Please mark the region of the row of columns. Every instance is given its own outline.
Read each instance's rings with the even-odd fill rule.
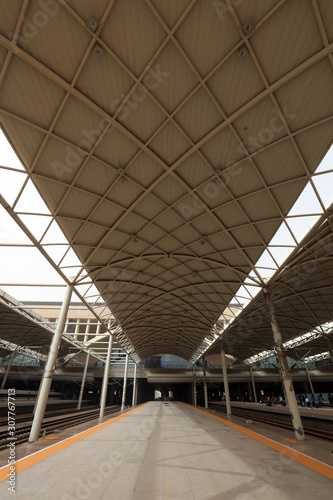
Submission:
[[[29,439],[29,443],[38,440],[55,368],[62,336],[65,325],[73,287],[70,283],[66,289],[65,297],[61,308],[59,317],[53,338],[50,347],[46,364],[41,382],[37,401],[35,407],[35,413]],[[281,334],[278,325],[272,300],[268,289],[264,288],[264,296],[266,305],[268,312],[276,349],[276,356],[286,398],[290,411],[296,438],[299,440],[304,440],[304,432],[297,403],[292,381]],[[104,372],[100,403],[100,419],[104,416],[107,392],[112,349],[112,336],[110,336],[107,355]],[[221,355],[225,394],[227,410],[227,415],[231,418],[231,410],[225,353],[223,345],[221,343]],[[121,409],[123,412],[125,408],[129,354],[126,355],[123,390]],[[206,361],[203,357],[204,408],[208,409],[208,397],[206,373]],[[82,398],[89,359],[89,355],[87,355],[77,409],[81,408]],[[137,385],[136,380],[137,366],[135,365],[133,396],[132,405],[136,405],[136,399]],[[196,396],[196,389],[195,368],[194,370],[194,404],[197,405]],[[256,402],[256,394],[253,377],[252,368],[250,368],[254,397]],[[312,393],[313,388],[306,365],[306,368]],[[13,353],[10,360],[8,372],[15,353]],[[3,387],[6,381],[6,376],[2,383]]]
[[[70,302],[73,287],[70,283],[66,289],[64,300],[60,312],[59,317],[50,347],[47,360],[38,392],[38,397],[34,409],[34,417],[29,438],[29,442],[33,442],[38,440],[50,390],[62,337],[64,330]],[[104,417],[108,386],[109,374],[111,359],[113,337],[110,335],[106,360],[105,362],[102,387],[100,401],[100,418]],[[81,409],[82,400],[89,361],[89,354],[87,354],[85,362],[83,375],[78,402],[77,409]],[[121,410],[124,411],[125,407],[127,379],[129,355],[126,353],[126,359]],[[135,364],[134,374],[132,407],[137,404],[137,364]],[[13,352],[9,361],[5,375],[0,388],[4,388],[15,353]]]
[[[226,360],[225,355],[223,344],[221,344],[221,350],[222,366],[224,385],[225,394],[227,410],[227,414],[230,418],[232,416],[231,409],[229,389],[227,374]],[[208,409],[208,391],[207,387],[206,364],[206,359],[204,358],[202,359],[203,367],[203,376],[204,398],[204,403],[205,409]],[[193,379],[194,377],[193,386],[193,401],[195,406],[197,406],[196,382],[196,377],[195,364],[193,367]]]
[[[301,441],[304,440],[304,431],[297,402],[291,377],[291,374],[283,344],[283,340],[277,322],[274,306],[268,288],[263,288],[266,306],[273,334],[274,342],[276,350],[276,356],[285,396],[289,409],[296,439]],[[228,382],[227,375],[227,370],[225,354],[223,343],[221,343],[221,355],[223,376],[226,404],[228,417],[232,417]],[[206,371],[206,361],[203,357],[203,373],[204,401],[205,409],[208,409],[208,397]],[[250,367],[251,378],[255,403],[257,399],[254,381],[252,367]],[[196,389],[195,366],[194,367],[194,403],[197,407],[196,396]],[[306,363],[305,365],[312,393],[314,392]]]

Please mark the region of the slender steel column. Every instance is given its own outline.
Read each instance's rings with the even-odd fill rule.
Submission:
[[[108,385],[109,374],[111,357],[112,350],[112,346],[113,338],[110,334],[109,341],[107,355],[107,357],[105,362],[102,387],[100,402],[100,413],[99,418],[102,418],[104,416],[106,401]]]
[[[208,393],[207,388],[206,371],[206,361],[204,357],[203,360],[203,374],[204,392],[204,399],[205,409],[208,409]]]
[[[134,371],[133,389],[132,402],[132,406],[133,408],[136,404],[136,397],[137,379],[137,365],[135,362]]]
[[[83,374],[80,391],[78,403],[77,408],[77,410],[81,409],[82,400],[85,383],[89,359],[89,354],[87,353],[85,362]]]
[[[196,374],[195,363],[193,366],[193,398],[194,406],[197,407],[197,391],[196,378]]]
[[[276,355],[280,374],[283,384],[294,430],[296,439],[301,441],[305,439],[303,427],[297,402],[291,377],[290,369],[288,364],[281,334],[278,325],[275,313],[274,305],[268,290],[263,288],[266,305],[269,315],[276,351]]]
[[[227,415],[228,417],[232,417],[229,388],[228,382],[226,361],[224,347],[222,343],[220,347],[221,349],[222,369],[223,373],[224,387],[226,402],[227,411]]]
[[[123,388],[122,403],[121,407],[121,411],[124,411],[125,408],[126,396],[127,379],[128,367],[129,355],[126,352],[126,358],[124,374]]]
[[[328,350],[330,355],[330,357],[333,363],[333,351],[331,343],[329,338],[327,334],[325,334],[323,335],[327,343]]]
[[[253,393],[255,403],[257,403],[257,397],[255,383],[254,379],[252,366],[248,367],[250,368],[251,379],[252,383]]]
[[[304,363],[306,372],[307,373],[307,377],[310,385],[311,393],[312,394],[314,394],[314,391],[311,378],[310,375],[307,365],[307,363]]]
[[[74,340],[78,340],[79,329],[80,325],[80,319],[77,319],[77,322],[75,326],[74,336]]]
[[[11,355],[5,372],[4,377],[2,381],[0,389],[4,389],[8,376],[9,373],[11,368],[14,357],[16,353],[16,351],[13,351]]]
[[[36,408],[31,430],[29,438],[29,442],[33,442],[39,439],[42,421],[44,416],[48,397],[52,381],[59,349],[65,325],[73,287],[70,283],[66,289],[65,297],[61,308],[57,324],[51,343],[40,387],[40,391],[38,400],[36,403]]]
[[[87,342],[89,339],[89,335],[88,335],[90,332],[90,321],[92,320],[88,319],[87,322],[85,330],[84,342]]]

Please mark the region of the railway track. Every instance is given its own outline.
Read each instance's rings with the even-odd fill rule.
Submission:
[[[67,428],[95,419],[99,417],[99,409],[91,410],[85,410],[74,413],[69,413],[67,408],[67,416],[62,409],[51,415],[45,415],[41,429],[40,437],[51,433],[56,430],[62,431]],[[22,444],[28,441],[32,423],[32,417],[30,414],[30,418],[19,418],[15,420],[15,445]],[[9,441],[9,439],[14,439],[8,435],[8,428],[7,419],[1,421],[0,432],[0,450],[6,449]],[[105,408],[105,416],[115,413],[120,411],[120,406],[113,406]]]
[[[68,407],[55,410],[54,409],[50,410],[46,410],[44,415],[44,419],[49,418],[55,417],[61,415],[72,413],[81,413],[90,410],[97,409],[99,405],[95,405],[88,408],[82,408],[81,410],[77,410],[73,408]],[[26,413],[17,413],[15,419],[16,425],[26,422],[32,421],[33,417],[33,413]],[[7,414],[0,416],[0,432],[2,426],[7,425],[8,418]]]
[[[79,411],[72,407],[68,407],[57,409],[46,410],[44,415],[44,419],[51,418],[63,415],[74,413],[81,414],[85,412],[98,409],[98,405],[88,406],[90,407],[81,408]],[[15,423],[16,425],[27,422],[31,421],[33,418],[33,413],[26,413],[17,413],[15,417]],[[0,416],[0,433],[1,431],[1,427],[7,425],[8,419],[7,414]]]
[[[293,431],[293,426],[291,422],[274,419],[273,417],[266,416],[255,414],[254,412],[243,410],[233,407],[232,410],[233,415],[247,420],[251,420],[256,421],[286,429]],[[333,431],[322,429],[316,427],[310,426],[303,422],[303,428],[306,435],[310,435],[319,438],[331,441],[333,441]],[[210,403],[209,408],[217,412],[226,413],[226,407],[212,403]]]

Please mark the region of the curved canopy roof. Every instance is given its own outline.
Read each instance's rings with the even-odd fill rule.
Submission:
[[[274,304],[276,315],[288,356],[296,359],[321,353],[330,349],[333,357],[332,345],[326,341],[333,329],[333,234],[332,230],[333,220],[333,207],[332,205],[328,219],[322,217],[304,239],[300,248],[296,249],[268,284],[268,289]],[[273,345],[272,332],[263,292],[262,290],[253,300],[235,319],[230,326],[226,327],[223,333],[223,342],[225,346],[225,350],[237,359],[244,360],[256,355],[263,351],[270,351]],[[207,351],[207,355],[219,352],[221,343],[217,342]]]
[[[109,309],[116,318],[128,342],[127,347],[141,358],[160,353],[171,353],[194,360],[221,315],[229,309],[245,280],[261,287],[266,273],[256,264],[265,251],[277,269],[278,263],[268,243],[283,224],[294,243],[298,243],[287,215],[306,185],[310,185],[317,207],[309,213],[328,213],[312,176],[330,145],[332,130],[333,3],[329,0],[316,1],[280,0],[236,2],[181,0],[172,3],[160,0],[19,1],[0,1],[0,116],[3,129],[19,154],[27,174],[15,200],[9,203],[4,192],[1,203],[68,283],[70,273],[66,259],[72,249],[81,263],[74,271],[74,286],[82,297],[88,297],[91,283]],[[332,319],[332,308],[326,304],[326,291],[319,300],[315,291],[306,317],[300,318],[298,306],[304,299],[283,284],[294,307],[284,302],[287,328],[291,317],[300,330],[324,317]],[[43,217],[45,228],[37,237],[27,232],[26,218],[39,216],[19,207],[31,181],[43,198],[52,216]],[[240,337],[243,348],[228,344],[240,357],[253,351],[257,342],[272,345],[265,332],[261,341]],[[70,243],[59,247],[55,253],[54,219]],[[315,313],[319,302],[323,313]]]

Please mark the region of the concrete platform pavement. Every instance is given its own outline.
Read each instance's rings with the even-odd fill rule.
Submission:
[[[181,403],[152,402],[82,432],[22,459],[16,463],[15,490],[15,499],[79,500],[160,500],[180,499],[211,500],[215,499],[242,500],[266,499],[275,500],[304,500],[316,497],[332,498],[333,467],[309,457],[292,448],[262,436],[225,419]],[[0,468],[0,499],[12,498],[7,481],[8,468]]]

